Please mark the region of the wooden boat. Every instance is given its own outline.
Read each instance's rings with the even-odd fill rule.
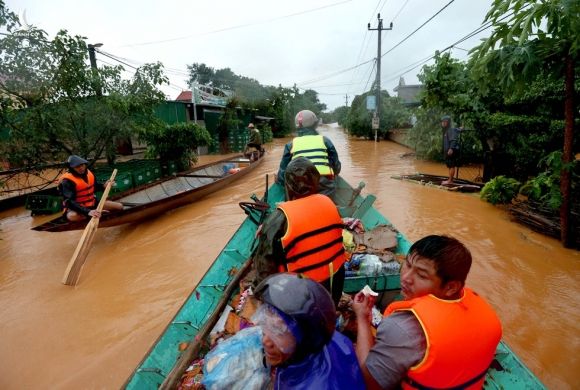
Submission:
[[[406,181],[434,187],[450,191],[467,192],[479,192],[485,184],[477,183],[457,178],[450,184],[444,184],[444,181],[448,180],[448,177],[444,176],[433,175],[420,173],[415,173],[417,174],[391,176],[392,178],[404,181]]]
[[[229,301],[238,288],[238,283],[250,267],[250,256],[257,226],[250,218],[246,218],[192,292],[178,312],[122,387],[129,389],[175,389],[192,359],[197,357],[208,336]],[[540,381],[534,376],[508,347],[505,343],[501,342],[497,349],[495,357],[486,378],[484,389],[545,389]],[[375,199],[374,195],[360,196],[363,182],[355,189],[338,176],[336,201],[342,216],[360,219],[367,231],[390,222],[372,206]],[[346,277],[344,292],[357,292],[367,284],[376,291],[380,291],[386,294],[400,290],[400,281],[398,273],[375,276],[366,276]],[[267,201],[271,208],[284,199],[284,189],[279,185],[274,183],[267,192]],[[407,254],[411,243],[400,233],[396,233],[397,245],[395,253],[402,255]]]
[[[156,181],[113,196],[109,199],[125,204],[125,209],[121,211],[103,215],[100,219],[99,227],[110,227],[150,218],[176,208],[190,203],[206,195],[228,186],[234,181],[252,172],[263,160],[263,156],[254,161],[246,158],[242,155],[239,155],[197,167],[190,171],[179,173],[174,176]],[[32,228],[33,230],[55,232],[84,229],[88,221],[70,222],[62,215],[54,219]]]

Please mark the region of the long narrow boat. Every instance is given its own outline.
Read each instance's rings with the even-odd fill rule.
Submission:
[[[229,185],[234,181],[250,173],[264,160],[263,156],[253,161],[241,155],[231,157],[197,167],[190,171],[179,173],[174,176],[141,186],[114,196],[109,199],[125,204],[125,208],[121,211],[103,215],[100,219],[99,227],[110,227],[138,221],[156,216],[165,212],[193,202],[198,199]],[[54,219],[32,228],[33,230],[55,232],[83,229],[88,221],[70,222],[62,215]]]
[[[174,389],[192,359],[198,355],[204,340],[214,326],[229,300],[238,287],[238,282],[250,266],[250,256],[257,226],[250,218],[246,218],[167,327],[125,383],[124,389]],[[498,346],[494,360],[486,376],[484,389],[545,389],[540,381],[534,376],[505,343],[501,342]],[[376,198],[372,195],[361,196],[362,182],[355,190],[339,176],[336,200],[342,217],[359,218],[367,231],[381,225],[391,224],[372,205]],[[357,292],[367,284],[376,291],[395,292],[400,289],[400,277],[396,273],[370,277],[364,276],[348,277],[345,282],[344,292]],[[273,184],[268,191],[267,201],[271,207],[284,199],[284,190],[279,184]],[[407,253],[411,244],[401,233],[397,233],[397,243],[396,254],[403,255]],[[189,345],[184,349],[179,347],[184,345]]]

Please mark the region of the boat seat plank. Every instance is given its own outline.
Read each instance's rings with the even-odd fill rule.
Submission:
[[[205,178],[195,177],[191,177],[187,176],[189,177],[183,177],[188,184],[191,188],[197,188],[202,186],[203,184],[202,180]]]
[[[149,196],[144,192],[146,191],[142,191],[135,193],[131,194],[119,199],[118,201],[122,202],[133,203],[149,203],[151,200]]]
[[[199,177],[197,178],[181,178],[192,188],[197,188],[213,182],[217,180],[205,177]]]
[[[145,194],[149,197],[150,201],[155,201],[166,198],[169,196],[174,195],[170,193],[164,188],[163,183],[149,188],[144,191]]]
[[[202,186],[206,183],[210,183],[214,181],[215,181],[215,179],[207,178],[194,178],[192,183],[190,178],[179,177],[180,182],[180,186],[181,186],[188,189],[186,190],[190,190],[195,189]]]
[[[181,178],[177,178],[163,183],[161,185],[163,189],[167,194],[167,196],[172,196],[177,194],[186,190],[186,188],[177,180]]]

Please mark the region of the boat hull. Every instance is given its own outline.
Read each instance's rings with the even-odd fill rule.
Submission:
[[[175,177],[169,178],[139,187],[111,198],[111,200],[133,205],[122,211],[103,215],[100,219],[99,227],[111,227],[148,219],[193,202],[209,194],[224,188],[240,178],[249,174],[263,161],[264,157],[252,162],[248,162],[248,166],[232,174],[219,175],[224,164],[245,163],[241,155],[198,167],[191,171],[180,173]],[[57,232],[84,229],[88,221],[70,222],[61,216],[31,229],[39,231]]]
[[[247,243],[254,242],[257,225],[246,218],[184,303],[165,330],[152,346],[142,361],[123,386],[127,389],[173,389],[193,356],[199,351],[201,343],[217,320],[216,312],[220,312],[226,295],[236,286],[241,270],[248,267],[253,247]],[[541,383],[502,341],[497,348],[495,358],[484,382],[484,389],[545,389]],[[338,205],[341,216],[359,218],[367,231],[377,226],[391,223],[372,206],[375,198],[372,194],[362,198],[360,193],[364,184],[355,189],[338,176],[338,185],[335,200]],[[398,274],[367,277],[348,277],[345,281],[345,291],[350,292],[360,291],[366,283],[386,294],[400,290],[400,279]],[[284,191],[280,185],[274,184],[269,190],[267,201],[273,209],[276,203],[284,199]],[[396,254],[407,254],[411,244],[402,234],[398,232]],[[188,348],[182,353],[178,347],[184,343],[188,344]]]

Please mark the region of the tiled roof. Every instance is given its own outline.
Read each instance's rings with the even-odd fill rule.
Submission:
[[[177,101],[190,102],[192,101],[192,91],[182,91],[175,100]]]

